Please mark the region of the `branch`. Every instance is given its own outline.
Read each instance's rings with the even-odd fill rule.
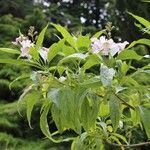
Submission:
[[[136,109],[131,105],[126,102],[126,101],[121,98],[116,94],[115,95],[119,100],[123,102],[123,104],[134,110]]]
[[[150,145],[150,141],[146,142],[144,142],[137,144],[123,145],[124,144],[119,145],[121,144],[112,143],[107,140],[104,142],[107,143],[110,145],[117,147],[133,147],[131,148],[139,147],[147,145]]]

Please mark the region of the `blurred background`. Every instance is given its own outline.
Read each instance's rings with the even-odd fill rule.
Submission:
[[[150,20],[150,4],[143,2],[140,0],[0,0],[0,47],[13,47],[12,42],[19,34],[19,29],[22,33],[27,34],[30,26],[34,26],[37,32],[40,32],[43,27],[49,22],[59,23],[64,26],[68,27],[70,32],[76,35],[80,34],[82,31],[82,34],[92,34],[105,28],[106,23],[111,22],[115,28],[112,32],[113,39],[117,41],[125,41],[131,42],[140,38],[147,37],[149,36],[142,32],[134,25],[135,21],[127,12],[128,11],[145,18],[145,19]],[[24,67],[0,64],[0,150],[6,149],[9,150],[55,150],[66,150],[69,144],[57,145],[57,146],[44,138],[39,128],[38,120],[39,120],[38,116],[39,110],[35,109],[33,116],[32,125],[33,123],[33,129],[29,129],[24,110],[22,112],[23,117],[18,114],[17,107],[17,101],[24,88],[27,86],[28,81],[18,81],[13,84],[11,90],[9,88],[9,84],[16,78],[20,75],[31,70],[27,67]],[[58,40],[53,34],[57,34],[56,30],[50,26],[46,34],[45,45],[47,48],[54,42]],[[143,46],[138,45],[137,50],[143,50],[142,54],[143,53],[147,54],[147,48]],[[135,130],[137,137],[134,139],[138,138],[142,140],[145,138],[142,134]],[[0,58],[5,57],[16,57],[14,56],[8,55],[1,53]],[[52,127],[52,129],[56,127]]]

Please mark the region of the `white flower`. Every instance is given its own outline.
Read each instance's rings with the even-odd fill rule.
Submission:
[[[116,43],[112,40],[114,39],[108,39],[110,40],[106,39],[106,38],[105,36],[101,36],[100,39],[94,38],[91,39],[92,43],[92,52],[96,54],[100,52],[101,52],[102,55],[109,55],[109,53],[113,56],[117,53],[118,53],[123,50],[128,43],[126,40],[124,43]]]
[[[15,41],[12,42],[12,44],[17,45],[21,42],[21,37],[20,36],[16,38]]]
[[[15,39],[16,40],[11,43],[15,45],[21,44],[22,41],[27,40],[27,37],[26,37],[22,35],[21,35]]]
[[[21,42],[19,43],[21,44],[23,48],[27,48],[28,46],[28,48],[32,46],[33,45],[30,40],[24,40]]]
[[[22,57],[26,57],[30,59],[31,57],[29,53],[29,48],[33,46],[34,46],[33,43],[32,44],[30,40],[24,40],[20,42],[21,46],[22,46],[21,49],[21,55]]]
[[[39,50],[40,56],[44,59],[42,60],[47,61],[48,57],[48,53],[49,49],[44,47],[43,47]]]
[[[27,57],[28,59],[29,55],[29,48],[25,47],[22,47],[21,50],[21,56],[23,57]]]
[[[96,54],[100,52],[104,55],[108,55],[110,49],[115,48],[116,47],[116,43],[111,39],[107,40],[105,36],[101,36],[100,39],[95,40],[97,39],[93,38],[95,39],[90,39],[93,41],[92,48],[93,53],[97,53]]]
[[[118,45],[120,49],[120,51],[119,52],[125,49],[126,45],[130,43],[126,41],[122,42],[124,43],[118,43]]]

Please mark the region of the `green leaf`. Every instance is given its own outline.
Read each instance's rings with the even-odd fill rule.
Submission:
[[[28,78],[30,78],[31,73],[30,75],[30,73],[26,74],[22,74],[22,75],[18,77],[10,83],[9,87],[11,90],[12,83],[13,85],[16,81]]]
[[[40,94],[39,93],[35,91],[35,92],[28,93],[23,99],[27,100],[26,101],[27,107],[27,118],[30,128],[32,128],[31,125],[31,116],[33,108],[37,101],[40,97]]]
[[[70,87],[64,87],[66,88],[54,89],[54,88],[49,91],[48,94],[48,98],[53,102],[52,111],[52,116],[55,118],[53,118],[56,122],[55,121],[57,128],[58,126],[59,131],[61,131],[62,132],[64,128],[68,129],[70,128],[74,130],[75,132],[80,133],[81,131],[81,126],[79,120],[79,111],[75,111],[80,108],[78,108],[78,100],[80,99],[75,99],[75,95],[73,91]]]
[[[100,105],[99,113],[100,117],[107,117],[105,116],[109,115],[110,111],[109,107],[109,103],[102,102]]]
[[[54,57],[61,51],[62,51],[62,49],[64,45],[65,39],[60,40],[58,43],[56,43],[52,44],[49,49],[48,54],[48,62],[51,62]]]
[[[62,35],[67,42],[76,49],[75,43],[74,39],[71,35],[65,28],[60,25],[59,25],[52,23],[52,24]]]
[[[101,63],[100,74],[100,79],[101,81],[104,86],[110,86],[111,84],[111,82],[115,74],[115,70],[112,68],[109,69],[108,67],[102,64]]]
[[[99,107],[100,102],[99,102],[98,98],[94,95],[88,95],[87,98],[85,98],[82,104],[81,111],[81,122],[86,132],[90,132],[88,131],[93,130],[96,128],[96,118],[98,117]],[[91,102],[89,104],[89,98]],[[92,102],[92,106],[91,104]]]
[[[150,139],[150,109],[146,108],[142,106],[139,106],[139,108],[140,116],[144,126],[148,139]]]
[[[80,84],[80,85],[84,87],[89,87],[91,88],[94,87],[92,88],[97,87],[101,86],[100,77],[101,76],[96,76],[92,78],[88,80],[87,80]]]
[[[16,50],[9,48],[0,48],[0,51],[8,53],[16,54],[20,54],[21,53],[17,50]]]
[[[150,28],[150,22],[143,18],[139,16],[133,14],[129,12],[127,13],[130,14],[132,16],[143,25],[148,28]]]
[[[139,110],[135,109],[135,110],[130,109],[131,117],[134,127],[135,126],[139,124],[140,124],[140,117]]]
[[[44,38],[45,33],[48,27],[48,23],[47,25],[40,33],[37,40],[36,45],[36,50],[39,50],[42,46]]]
[[[65,129],[65,127],[62,121],[62,118],[61,111],[56,105],[52,105],[52,111],[51,109],[52,117],[53,119],[59,132],[62,133]]]
[[[131,48],[137,44],[143,44],[149,46],[150,46],[150,40],[148,39],[140,39],[136,41],[133,41],[126,49],[126,50]]]
[[[65,56],[68,56],[75,53],[76,52],[74,48],[70,46],[64,45],[62,51]]]
[[[39,60],[39,54],[36,48],[34,47],[30,47],[29,50],[29,52],[33,59],[38,60]]]
[[[117,129],[119,125],[119,121],[121,116],[120,107],[120,103],[119,102],[114,95],[111,95],[110,98],[109,105],[110,109],[109,107],[110,111],[110,115],[113,127],[115,132],[116,132]]]
[[[128,84],[126,85],[130,84],[136,87],[139,87],[140,86],[138,82],[136,80],[129,76],[125,76],[121,79],[121,83],[120,81],[121,85],[122,85],[126,84],[124,85]]]
[[[60,96],[59,98],[60,90],[61,89],[56,88],[53,88],[49,89],[49,90],[47,94],[47,97],[51,99],[50,100],[54,103],[55,103],[58,108],[60,107],[60,98],[59,100]]]
[[[139,55],[133,50],[125,50],[120,53],[119,54],[117,57],[117,59],[124,60],[133,59],[137,60],[141,60],[143,57]]]
[[[49,130],[49,126],[47,120],[47,116],[51,105],[50,104],[49,102],[43,109],[43,111],[40,117],[40,128],[44,135],[49,138],[49,139],[53,141],[51,135],[50,131]]]
[[[43,112],[41,113],[40,120],[40,128],[43,134],[53,142],[55,143],[59,143],[63,141],[64,140],[56,140],[52,138],[53,133],[52,135],[50,132],[49,127],[47,119],[47,116],[51,106],[51,105],[50,101],[48,104],[46,101],[46,104],[43,109]]]
[[[111,135],[115,136],[123,141],[127,144],[128,144],[128,143],[125,137],[119,134],[115,133],[111,133]]]
[[[97,64],[100,64],[102,60],[98,55],[90,55],[87,60],[85,64],[83,66],[83,70],[89,69],[91,67]]]
[[[76,43],[79,50],[80,51],[87,51],[87,50],[89,47],[91,43],[91,42],[88,36],[80,36],[77,38],[77,42]]]
[[[77,53],[73,53],[75,54],[72,54],[68,56],[66,56],[66,57],[59,61],[59,65],[65,62],[76,60],[85,60],[87,58],[87,54]]]
[[[49,49],[48,54],[48,62],[52,62],[50,61],[56,56],[59,51],[58,47],[56,43],[54,43],[54,45],[53,43]]]
[[[50,71],[57,70],[58,70],[59,75],[62,76],[63,72],[68,69],[69,68],[67,68],[63,66],[53,66],[49,68]]]
[[[0,59],[0,63],[8,64],[17,65],[24,65],[34,67],[42,69],[41,68],[38,64],[37,64],[33,62],[24,60],[23,59],[21,60],[22,59],[17,60],[13,59]]]
[[[121,65],[121,71],[123,75],[127,75],[126,74],[129,69],[129,67],[126,62],[123,62]]]

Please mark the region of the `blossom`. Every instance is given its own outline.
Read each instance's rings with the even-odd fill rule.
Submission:
[[[21,42],[21,36],[20,36],[16,38],[15,41],[12,42],[12,44],[17,45]]]
[[[44,61],[47,61],[48,57],[48,53],[49,49],[44,47],[42,47],[39,51],[40,56],[42,57]]]
[[[31,41],[27,39],[28,40],[24,40],[20,42],[21,46],[22,46],[21,49],[21,55],[22,57],[26,57],[30,59],[31,57],[29,53],[29,48],[35,45],[32,43],[31,42]]]
[[[92,52],[95,54],[97,54],[101,52],[102,55],[108,55],[109,53],[113,56],[117,53],[118,53],[123,50],[128,43],[127,41],[126,41],[122,43],[116,43],[112,40],[114,39],[106,39],[106,38],[105,36],[101,36],[99,39],[95,38],[91,38],[92,43],[91,47],[92,45]]]
[[[125,48],[127,44],[128,46],[129,42],[125,41],[122,43],[118,43],[118,47],[119,45],[120,51],[119,52],[125,49]]]
[[[27,40],[27,37],[23,36],[25,35],[21,35],[15,39],[16,40],[11,43],[15,45],[21,44],[22,41]]]

